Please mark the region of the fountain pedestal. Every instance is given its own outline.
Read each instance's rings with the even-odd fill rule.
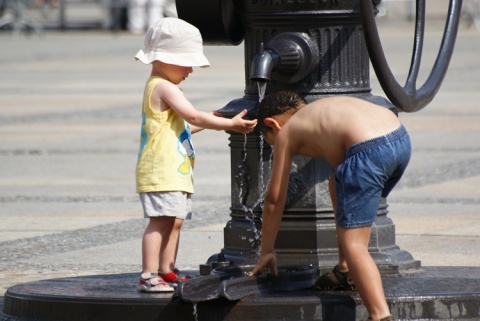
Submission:
[[[265,321],[290,320],[345,321],[365,320],[368,316],[366,310],[356,292],[344,292],[330,293],[307,290],[265,293],[259,292],[232,302],[224,296],[214,300],[191,302],[172,297],[172,294],[139,294],[132,285],[138,280],[138,273],[130,274],[105,275],[46,280],[21,284],[9,288],[4,297],[4,308],[0,316],[0,321],[128,321],[136,320],[149,321],[213,321],[217,320],[230,321],[260,320]],[[477,306],[480,301],[480,268],[444,267],[427,267],[410,274],[382,276],[387,301],[393,316],[399,320],[425,320],[438,321],[443,320],[472,321],[480,319],[480,311]],[[225,294],[229,294],[227,286]]]

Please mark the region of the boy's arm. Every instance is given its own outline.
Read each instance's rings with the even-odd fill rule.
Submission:
[[[240,113],[231,119],[215,116],[212,114],[205,112],[196,110],[175,85],[165,82],[161,82],[155,90],[159,90],[160,98],[166,103],[191,125],[200,128],[205,128],[219,130],[233,130],[242,133],[250,133],[256,125],[256,120],[246,120],[242,118],[246,115],[246,110]]]
[[[293,155],[291,153],[287,147],[287,144],[283,142],[277,137],[274,150],[272,174],[268,188],[265,196],[264,203],[262,225],[262,232],[261,253],[256,266],[252,272],[253,276],[259,274],[270,268],[270,272],[274,275],[278,274],[274,248],[276,239],[281,222],[286,199]]]

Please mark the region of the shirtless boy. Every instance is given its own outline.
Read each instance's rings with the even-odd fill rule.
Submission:
[[[340,289],[358,290],[363,302],[369,313],[369,320],[393,321],[384,294],[380,273],[368,250],[371,227],[375,220],[381,197],[386,197],[401,177],[409,161],[411,152],[410,139],[405,129],[393,112],[385,108],[357,98],[343,96],[320,99],[308,104],[299,94],[291,91],[281,90],[266,97],[261,104],[258,115],[258,125],[268,143],[274,147],[273,166],[269,186],[264,199],[261,253],[252,274],[257,275],[269,268],[272,274],[278,274],[274,247],[284,208],[293,156],[302,155],[327,161],[334,170],[329,180],[329,189],[336,220],[339,261],[334,270],[320,277],[316,284],[316,288],[321,290]]]

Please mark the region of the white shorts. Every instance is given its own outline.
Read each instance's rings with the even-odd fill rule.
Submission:
[[[144,213],[145,218],[165,216],[175,217],[186,220],[190,220],[192,216],[192,209],[191,194],[189,193],[178,191],[173,191],[169,192],[145,192],[139,194]]]

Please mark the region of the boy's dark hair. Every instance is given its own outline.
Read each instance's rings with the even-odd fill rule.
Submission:
[[[298,93],[294,91],[288,90],[279,90],[279,91],[272,93],[263,99],[261,103],[258,111],[257,122],[257,126],[260,131],[264,134],[271,130],[271,128],[265,125],[264,122],[265,118],[283,114],[290,110],[307,103],[303,97]]]

